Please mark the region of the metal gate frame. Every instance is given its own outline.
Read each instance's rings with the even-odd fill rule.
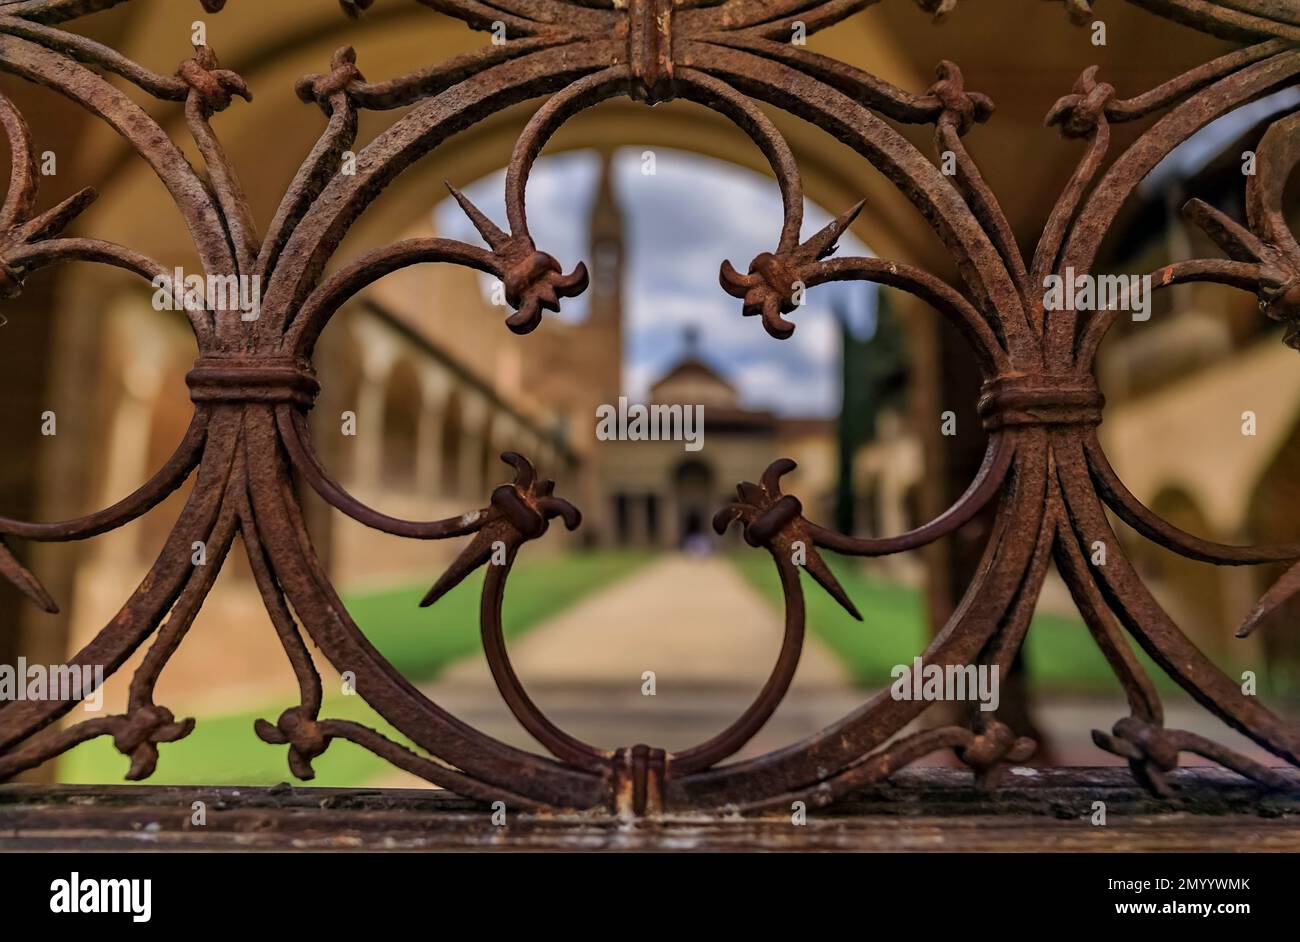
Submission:
[[[255,728],[266,743],[287,745],[290,770],[304,780],[333,739],[346,739],[443,788],[520,808],[559,807],[647,814],[666,809],[759,809],[799,800],[822,806],[933,751],[952,747],[985,787],[1036,747],[991,715],[894,739],[928,704],[880,693],[823,732],[777,752],[720,766],[760,730],[786,694],[801,652],[805,616],[801,569],[855,615],[856,610],[817,551],[875,557],[917,548],[951,533],[988,505],[997,508],[991,538],[964,600],[922,656],[925,666],[996,665],[1005,674],[1023,642],[1048,567],[1054,562],[1126,694],[1132,711],[1094,741],[1127,761],[1137,780],[1162,795],[1181,752],[1196,753],[1267,786],[1285,787],[1286,778],[1197,734],[1164,728],[1161,701],[1120,627],[1203,706],[1283,760],[1300,766],[1300,735],[1203,656],[1157,603],[1119,546],[1105,508],[1151,540],[1192,559],[1232,566],[1299,559],[1300,543],[1242,547],[1211,543],[1181,531],[1138,502],[1109,465],[1095,431],[1104,413],[1093,361],[1116,312],[1045,311],[1041,286],[1048,275],[1087,271],[1125,199],[1166,154],[1213,119],[1300,80],[1300,11],[1292,0],[1129,0],[1167,18],[1246,45],[1127,100],[1089,68],[1047,118],[1085,151],[1027,260],[961,138],[994,107],[946,60],[923,95],[787,42],[797,22],[811,35],[873,4],[863,0],[418,0],[479,30],[504,29],[508,41],[382,83],[364,80],[351,47],[337,50],[327,72],[302,78],[296,92],[328,119],[263,235],[209,121],[250,89],[204,45],[169,77],[63,28],[78,17],[132,0],[12,0],[0,6],[0,70],[62,93],[113,127],[158,174],[184,218],[206,275],[258,276],[265,287],[260,316],[250,322],[228,307],[187,310],[200,352],[188,379],[195,415],[177,451],[149,481],[117,504],[79,519],[47,524],[0,518],[0,572],[40,607],[54,612],[55,602],[3,542],[84,540],[136,520],[194,475],[197,482],[151,571],[115,616],[70,663],[117,669],[151,635],[156,636],[131,681],[127,711],[35,735],[70,711],[76,700],[12,702],[0,708],[0,781],[104,734],[130,759],[129,780],[153,774],[160,744],[185,738],[195,725],[154,702],[155,681],[188,632],[238,532],[264,603],[298,681],[301,702]],[[860,539],[813,524],[779,482],[795,464],[777,459],[714,518],[718,531],[739,523],[749,544],[770,551],[785,595],[785,640],[768,680],[750,707],[723,732],[681,753],[640,745],[606,752],[563,732],[533,704],[511,666],[500,624],[505,587],[518,551],[557,518],[574,530],[581,515],[517,453],[502,455],[515,472],[482,509],[430,523],[389,517],[358,501],[329,476],[314,451],[306,418],[319,387],[311,356],[330,317],[359,290],[397,269],[433,261],[495,274],[514,310],[505,324],[522,335],[588,284],[584,265],[568,274],[531,239],[523,199],[531,166],[551,135],[581,109],[623,94],[648,104],[684,97],[731,119],[767,157],[783,197],[784,223],[774,251],[757,256],[743,274],[724,261],[720,282],[777,339],[791,336],[796,288],[849,280],[876,281],[922,298],[961,330],[984,376],[978,409],[989,435],[983,466],[965,494],[937,518],[895,538]],[[493,676],[512,713],[554,758],[517,750],[476,731],[429,700],[386,661],[351,620],[313,549],[293,481],[296,474],[337,510],[381,532],[416,540],[473,537],[423,601],[431,605],[506,544],[505,565],[487,565],[481,604],[482,640]],[[506,178],[507,232],[452,190],[489,247],[440,238],[405,239],[323,273],[350,227],[389,182],[453,135],[511,105],[549,94],[516,143]],[[758,103],[783,109],[831,133],[883,173],[917,208],[958,263],[959,287],[900,261],[835,257],[836,242],[863,204],[803,240],[800,174],[790,149]],[[1181,261],[1153,273],[1156,286],[1217,281],[1257,294],[1264,314],[1288,324],[1287,343],[1300,348],[1300,248],[1283,215],[1284,184],[1300,158],[1300,113],[1279,117],[1265,134],[1246,191],[1245,226],[1194,199],[1184,209],[1229,258]],[[0,217],[0,292],[12,298],[30,273],[57,262],[96,261],[152,280],[170,269],[120,244],[60,234],[96,196],[89,188],[38,215],[35,153],[23,116],[0,96],[0,117],[15,159]],[[362,698],[425,754],[358,723],[321,717],[321,683],[301,632],[305,631],[338,671],[352,671]],[[179,102],[207,169],[200,177],[164,130],[101,74],[118,75],[159,100]],[[411,109],[356,155],[354,174],[339,171],[355,140],[360,110]],[[955,155],[956,175],[947,176],[885,121],[933,125],[936,149]],[[1300,564],[1270,588],[1238,632],[1244,635],[1300,587]],[[1110,125],[1161,114],[1127,150],[1107,163]],[[1088,565],[1089,546],[1101,539],[1112,549],[1105,567]],[[1089,0],[1065,0],[1076,23],[1090,19]],[[917,0],[940,18],[957,0]],[[191,565],[193,542],[208,546],[207,565]],[[357,16],[372,0],[341,0]],[[225,0],[201,0],[215,14]]]

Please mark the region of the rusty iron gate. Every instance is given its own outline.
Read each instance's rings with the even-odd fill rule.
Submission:
[[[798,23],[810,34],[859,13],[869,0],[418,0],[479,30],[504,29],[509,40],[386,82],[367,82],[348,47],[296,90],[325,113],[325,128],[262,234],[209,121],[250,89],[204,45],[172,75],[159,75],[68,29],[79,17],[129,0],[10,0],[0,6],[0,70],[59,91],[112,126],[156,172],[183,215],[207,275],[257,275],[265,286],[260,317],[249,322],[235,309],[189,309],[199,354],[188,380],[195,411],[185,439],[155,476],[120,503],[79,519],[49,524],[0,519],[0,572],[47,612],[56,604],[5,542],[84,540],[134,521],[195,475],[196,485],[148,576],[72,663],[117,668],[152,635],[152,644],[131,681],[127,712],[48,730],[75,702],[11,702],[0,709],[0,780],[36,766],[91,738],[110,735],[136,781],[153,774],[160,744],[183,739],[195,726],[154,701],[155,681],[187,633],[238,533],[300,690],[300,702],[255,728],[264,742],[287,746],[289,769],[304,780],[333,739],[347,739],[440,787],[521,808],[559,807],[643,814],[665,809],[762,808],[799,800],[822,806],[929,753],[951,747],[987,788],[1007,764],[1027,760],[1036,746],[991,715],[896,737],[928,704],[880,693],[815,737],[758,758],[725,764],[769,719],[789,687],[805,635],[801,569],[852,613],[857,611],[815,549],[861,557],[910,551],[951,533],[987,506],[996,510],[991,537],[965,599],[923,655],[925,665],[997,665],[1005,674],[1020,649],[1048,567],[1055,564],[1128,698],[1131,713],[1093,739],[1160,795],[1182,752],[1196,753],[1269,787],[1285,783],[1276,772],[1196,734],[1164,728],[1161,701],[1123,632],[1207,709],[1283,760],[1300,766],[1300,730],[1289,726],[1203,656],[1159,605],[1117,545],[1106,508],[1149,539],[1191,559],[1240,566],[1300,559],[1300,544],[1237,547],[1212,543],[1182,532],[1141,504],[1113,472],[1096,436],[1104,405],[1094,378],[1094,356],[1116,313],[1046,310],[1041,286],[1052,273],[1086,272],[1127,196],[1164,155],[1221,114],[1300,81],[1300,8],[1294,0],[1131,0],[1162,16],[1242,44],[1239,49],[1128,99],[1089,68],[1046,118],[1083,150],[1030,258],[1022,257],[998,202],[963,145],[963,136],[993,112],[989,98],[966,89],[958,66],[944,61],[931,88],[917,95],[787,41]],[[858,539],[812,523],[780,483],[794,463],[778,459],[716,515],[715,528],[741,525],[748,545],[770,551],[785,597],[785,641],[768,680],[748,709],[724,731],[680,753],[641,744],[606,752],[565,733],[534,705],[511,666],[500,623],[504,594],[516,554],[557,519],[573,530],[581,516],[520,454],[502,455],[515,472],[478,511],[430,523],[393,518],[359,502],[328,476],[313,449],[306,419],[319,387],[311,356],[330,317],[361,288],[402,267],[438,261],[498,276],[514,311],[505,324],[522,335],[587,286],[585,267],[567,273],[530,238],[524,196],[531,166],[551,135],[581,109],[623,94],[650,105],[679,96],[732,120],[766,156],[783,196],[784,224],[774,247],[741,272],[724,261],[720,283],[775,339],[791,336],[795,288],[845,280],[875,281],[919,296],[960,329],[985,378],[977,409],[989,433],[978,477],[949,510],[914,530],[886,539]],[[487,561],[496,540],[509,547],[505,565],[488,565],[481,599],[481,636],[492,674],[510,710],[552,757],[517,750],[476,731],[426,698],[372,647],[343,606],[308,538],[294,476],[342,513],[387,534],[419,540],[470,536],[469,544],[423,600],[429,605]],[[397,242],[325,271],[350,226],[391,180],[452,136],[507,106],[546,94],[508,162],[505,230],[455,192],[488,248],[436,237]],[[828,131],[880,170],[919,210],[957,261],[957,285],[898,261],[833,255],[861,203],[804,239],[800,174],[791,150],[758,104],[781,108]],[[1286,342],[1300,348],[1300,246],[1284,221],[1284,186],[1300,155],[1300,112],[1276,118],[1259,145],[1257,174],[1247,177],[1244,224],[1194,199],[1184,209],[1227,256],[1178,262],[1153,273],[1156,287],[1210,280],[1257,294],[1263,314],[1287,324]],[[15,159],[0,217],[0,290],[12,297],[33,270],[68,261],[102,262],[153,280],[168,269],[126,246],[60,233],[95,197],[88,189],[40,213],[34,147],[21,114],[0,97],[0,117]],[[302,630],[338,670],[354,672],[358,694],[422,753],[357,723],[321,716],[322,690]],[[181,107],[207,170],[201,177],[159,126],[103,75],[107,72]],[[355,173],[339,172],[363,110],[410,109],[356,156]],[[933,125],[937,151],[955,154],[956,174],[946,175],[887,122]],[[1240,630],[1243,635],[1300,588],[1300,565],[1270,588]],[[1160,115],[1119,157],[1107,161],[1110,125]],[[1115,548],[1106,567],[1089,566],[1088,549],[1098,539]],[[1089,0],[1065,0],[1071,19],[1088,22]],[[210,547],[207,566],[190,564],[195,540]],[[917,0],[941,17],[957,0]],[[372,0],[342,0],[345,12],[358,16]]]

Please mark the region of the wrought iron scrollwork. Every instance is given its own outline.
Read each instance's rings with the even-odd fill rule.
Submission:
[[[1024,639],[1047,570],[1054,562],[1128,698],[1132,714],[1094,738],[1158,792],[1183,751],[1199,754],[1269,786],[1276,773],[1199,736],[1164,728],[1161,703],[1124,633],[1207,708],[1278,757],[1300,766],[1300,735],[1201,655],[1156,601],[1114,538],[1107,507],[1148,538],[1190,558],[1233,566],[1300,559],[1300,545],[1219,546],[1182,532],[1137,501],[1110,467],[1095,431],[1105,409],[1093,376],[1096,351],[1115,316],[1045,310],[1040,284],[1051,273],[1090,271],[1103,237],[1134,188],[1174,147],[1220,115],[1299,80],[1300,12],[1275,0],[1132,0],[1160,15],[1248,45],[1127,100],[1089,68],[1046,118],[1085,150],[1027,260],[962,138],[994,111],[949,61],[922,95],[784,41],[796,21],[810,34],[860,12],[869,0],[421,0],[479,30],[504,22],[510,40],[395,79],[367,81],[349,47],[296,87],[299,97],[324,111],[326,126],[261,234],[210,122],[251,90],[205,46],[163,76],[64,28],[82,15],[130,0],[18,0],[0,13],[0,70],[55,89],[109,123],[154,170],[182,214],[207,275],[257,275],[265,286],[259,318],[245,322],[234,309],[188,310],[200,357],[189,377],[195,417],[172,457],[135,493],[99,512],[56,524],[0,519],[0,574],[47,612],[56,602],[7,547],[17,540],[85,540],[141,517],[193,475],[198,480],[149,575],[73,662],[116,668],[152,637],[123,715],[87,720],[39,738],[74,702],[12,702],[0,708],[0,779],[37,765],[88,739],[107,734],[130,760],[129,779],[151,774],[159,749],[194,728],[153,700],[155,682],[190,627],[239,533],[271,621],[299,683],[300,702],[255,729],[264,742],[287,746],[290,770],[304,780],[333,739],[346,739],[439,786],[520,807],[610,808],[640,814],[667,808],[761,808],[799,799],[823,805],[932,751],[951,747],[990,788],[1005,764],[1026,761],[1035,746],[994,717],[894,738],[927,704],[879,695],[811,739],[763,756],[720,766],[752,738],[785,696],[802,648],[805,616],[801,569],[854,615],[859,614],[819,552],[874,557],[918,548],[950,534],[987,506],[997,508],[987,549],[962,605],[921,656],[927,666],[1010,665]],[[794,464],[780,459],[716,517],[718,529],[740,523],[748,543],[771,552],[785,597],[785,640],[767,683],[741,718],[702,744],[673,754],[643,744],[609,752],[579,741],[553,724],[529,698],[510,663],[500,624],[505,588],[516,556],[557,518],[572,530],[581,516],[517,453],[503,456],[516,473],[481,509],[438,521],[403,520],[380,513],[344,491],[317,459],[306,418],[318,389],[312,352],[331,315],[366,285],[407,266],[441,262],[495,274],[507,288],[510,330],[525,333],[587,285],[582,264],[569,273],[530,236],[523,198],[532,164],[552,134],[580,110],[619,95],[650,104],[678,97],[704,105],[744,130],[771,164],[786,211],[776,246],[741,271],[723,262],[720,283],[777,339],[793,334],[794,288],[850,280],[878,282],[916,295],[961,329],[985,378],[978,410],[988,431],[988,451],[975,481],[950,509],[911,532],[866,540],[816,525],[778,481]],[[295,474],[338,511],[382,532],[422,541],[469,535],[469,544],[424,599],[430,605],[504,544],[506,565],[488,567],[481,612],[484,649],[505,702],[552,757],[521,751],[484,735],[443,710],[397,673],[352,621],[313,550],[290,478]],[[452,189],[488,247],[437,237],[396,242],[322,275],[348,230],[389,182],[456,133],[507,106],[549,94],[518,142],[506,176],[507,232]],[[802,193],[795,157],[759,104],[783,109],[832,133],[884,174],[932,226],[958,265],[959,286],[899,261],[835,256],[836,241],[864,208],[861,202],[803,240]],[[1263,140],[1243,225],[1194,200],[1186,212],[1229,257],[1179,262],[1154,274],[1156,286],[1210,280],[1257,293],[1264,313],[1300,333],[1300,248],[1282,213],[1283,190],[1300,156],[1300,121],[1277,119]],[[22,116],[0,96],[0,119],[15,159],[0,213],[0,293],[13,297],[31,273],[59,262],[94,261],[152,279],[166,267],[122,245],[60,233],[96,196],[89,189],[38,215],[34,150]],[[359,723],[323,718],[321,686],[303,631],[337,668],[355,673],[357,692],[414,745],[402,745]],[[201,177],[154,120],[104,77],[115,74],[154,98],[180,104],[207,171]],[[353,149],[361,110],[408,109],[356,155],[355,173],[339,174],[344,152]],[[948,177],[885,120],[933,126],[936,148],[956,156],[956,175]],[[1107,164],[1111,124],[1160,115],[1128,149]],[[1300,566],[1268,592],[1242,631],[1300,588]],[[1116,547],[1105,569],[1084,562],[1094,540]],[[210,564],[191,567],[188,546],[204,541]],[[1087,21],[1088,0],[1066,0],[1071,19]],[[917,1],[940,18],[955,2]],[[342,0],[345,11],[358,16],[372,0]],[[802,567],[791,562],[796,541],[807,551]]]

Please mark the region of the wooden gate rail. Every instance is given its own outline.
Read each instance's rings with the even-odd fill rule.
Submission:
[[[1031,776],[1011,775],[995,796],[970,787],[970,774],[959,769],[910,768],[850,795],[795,827],[789,809],[746,815],[718,815],[684,811],[631,820],[594,812],[512,812],[503,820],[486,804],[431,789],[352,789],[278,786],[267,788],[150,786],[0,785],[0,851],[547,851],[876,851],[1061,853],[1135,851],[1217,853],[1300,852],[1300,773],[1289,770],[1290,794],[1275,794],[1230,772],[1205,768],[1179,769],[1170,775],[1178,794],[1170,799],[1151,796],[1122,768],[1039,769]],[[204,803],[203,825],[194,824],[194,802]],[[1105,805],[1104,827],[1098,816],[1098,801]]]
[[[149,777],[163,744],[186,737],[195,725],[153,701],[156,680],[192,624],[237,534],[300,688],[300,702],[255,728],[264,742],[287,746],[289,769],[304,780],[333,739],[347,739],[456,794],[521,807],[606,808],[637,815],[667,810],[822,805],[881,781],[924,754],[951,747],[986,787],[1035,748],[992,714],[894,739],[927,705],[879,694],[815,737],[758,758],[720,766],[757,732],[787,692],[801,649],[805,616],[800,569],[856,614],[818,550],[864,557],[906,552],[950,534],[988,505],[997,508],[991,539],[963,602],[922,656],[927,666],[985,665],[1007,671],[1023,642],[1047,569],[1055,564],[1128,698],[1131,714],[1093,737],[1156,794],[1167,794],[1181,752],[1197,753],[1266,787],[1286,788],[1295,780],[1195,734],[1164,728],[1161,702],[1124,633],[1212,713],[1288,763],[1300,765],[1300,735],[1210,662],[1160,607],[1118,545],[1106,508],[1151,540],[1192,559],[1233,566],[1299,559],[1300,543],[1244,547],[1215,544],[1184,533],[1138,502],[1110,467],[1096,432],[1104,412],[1093,363],[1115,311],[1046,310],[1041,286],[1050,274],[1087,273],[1122,204],[1163,157],[1215,118],[1300,80],[1300,8],[1288,0],[1130,0],[1156,13],[1244,46],[1129,99],[1088,68],[1046,118],[1083,151],[1027,259],[962,139],[994,109],[946,60],[929,90],[915,94],[787,41],[798,23],[811,35],[872,5],[859,0],[419,0],[478,29],[504,29],[507,41],[395,78],[368,82],[349,47],[296,85],[299,98],[322,108],[326,123],[265,232],[260,232],[210,121],[251,89],[205,45],[165,76],[67,29],[78,17],[131,0],[12,0],[0,7],[0,70],[60,92],[113,127],[156,172],[187,224],[206,276],[258,277],[264,288],[257,318],[226,306],[187,310],[200,353],[188,377],[195,415],[174,456],[131,496],[92,515],[52,524],[0,519],[0,573],[49,612],[56,603],[4,543],[90,539],[142,516],[193,475],[197,482],[149,575],[72,663],[116,669],[152,636],[123,714],[94,718],[36,737],[72,709],[74,700],[6,703],[0,711],[0,780],[105,734],[130,761],[129,780]],[[334,312],[364,287],[405,266],[435,262],[464,266],[499,277],[513,311],[505,326],[522,335],[588,284],[584,265],[568,273],[531,238],[523,195],[533,163],[553,133],[579,111],[618,95],[651,104],[680,96],[718,112],[746,133],[770,163],[785,204],[776,246],[741,270],[723,261],[720,284],[778,340],[793,334],[796,289],[838,281],[875,281],[919,296],[960,329],[985,378],[978,409],[988,432],[988,452],[975,482],[950,509],[915,530],[885,539],[858,539],[814,524],[780,482],[794,463],[777,459],[715,517],[717,530],[739,524],[749,545],[769,550],[785,595],[785,642],[766,686],[730,728],[681,753],[640,744],[607,752],[558,729],[531,700],[511,666],[500,626],[503,597],[516,555],[556,520],[576,529],[581,515],[519,454],[502,455],[515,473],[481,508],[440,521],[411,521],[383,515],[346,492],[317,459],[306,420],[318,387],[312,351]],[[379,531],[410,539],[472,538],[423,601],[431,605],[506,544],[506,564],[487,567],[480,611],[484,649],[502,697],[551,758],[519,750],[481,734],[434,704],[391,666],[352,621],[313,549],[291,478],[296,474],[337,510]],[[325,271],[350,228],[390,181],[457,133],[518,102],[546,95],[508,161],[505,230],[452,189],[487,247],[441,238],[402,240]],[[800,173],[789,147],[759,105],[781,108],[828,131],[888,177],[941,238],[958,266],[958,285],[892,259],[835,257],[836,241],[864,206],[852,206],[821,231],[803,238]],[[1157,289],[1193,281],[1221,282],[1258,295],[1263,314],[1286,323],[1288,344],[1300,346],[1300,246],[1283,218],[1284,185],[1300,157],[1300,113],[1275,118],[1259,146],[1257,173],[1247,179],[1244,224],[1194,199],[1185,209],[1228,258],[1179,261],[1152,274]],[[13,297],[31,272],[62,261],[96,261],[152,279],[171,269],[122,245],[61,233],[96,196],[88,189],[40,213],[34,147],[21,114],[0,97],[0,118],[15,158],[0,213],[0,292]],[[355,674],[357,692],[417,748],[356,723],[321,716],[321,687],[302,630],[338,670]],[[201,177],[156,122],[105,77],[107,72],[180,107],[207,170]],[[409,109],[355,156],[355,172],[339,172],[363,110]],[[956,175],[947,176],[888,123],[933,125],[936,149],[954,156]],[[1274,584],[1239,630],[1244,635],[1300,587],[1300,566]],[[1125,152],[1108,161],[1110,125],[1160,115]],[[1104,568],[1086,563],[1097,540],[1111,548]],[[1088,0],[1066,0],[1072,19],[1087,21]],[[194,542],[208,546],[207,566],[190,564]],[[939,16],[956,0],[919,0]],[[345,11],[358,15],[371,0],[343,0]]]

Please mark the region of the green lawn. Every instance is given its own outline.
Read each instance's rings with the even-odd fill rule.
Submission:
[[[345,596],[347,607],[369,640],[413,682],[429,681],[450,664],[480,651],[478,612],[481,570],[449,593],[431,609],[417,607],[427,585]],[[150,784],[227,784],[268,785],[292,779],[286,760],[287,747],[264,744],[252,731],[257,717],[274,722],[285,708],[297,702],[291,686],[282,700],[265,704],[261,709],[235,714],[200,717],[192,734],[178,743],[160,745],[160,761]],[[505,605],[504,629],[509,637],[518,635],[563,610],[589,592],[623,578],[650,558],[646,553],[604,552],[520,560],[511,575]],[[81,783],[120,783],[129,763],[103,736],[76,748],[59,761],[60,780]],[[315,763],[314,785],[355,785],[384,772],[388,765],[365,750],[346,741],[336,741]],[[325,675],[326,697],[321,717],[354,720],[371,725],[398,741],[405,741],[356,696],[343,696],[333,675]]]
[[[809,578],[804,580],[809,632],[820,638],[844,663],[857,684],[876,689],[890,683],[890,670],[897,664],[907,664],[927,646],[928,634],[920,591],[891,583],[863,570],[855,561],[826,555],[845,589],[864,616],[864,623],[855,621]],[[1081,619],[1046,613],[1035,616],[1026,639],[1025,654],[1032,686],[1051,694],[1118,695],[1121,689]],[[781,605],[781,592],[770,556],[765,551],[739,554],[733,557],[743,576],[777,607]],[[1161,692],[1180,690],[1139,650],[1139,658]],[[1270,685],[1261,677],[1261,693]],[[1231,674],[1234,665],[1223,665]]]
[[[429,585],[419,585],[346,597],[347,607],[370,641],[410,680],[429,681],[448,665],[480,650],[479,601],[482,577],[481,569],[428,610],[417,607]],[[507,637],[515,636],[565,609],[588,592],[611,584],[647,561],[650,554],[618,551],[559,556],[531,561],[526,558],[517,563],[509,578],[502,625]]]

